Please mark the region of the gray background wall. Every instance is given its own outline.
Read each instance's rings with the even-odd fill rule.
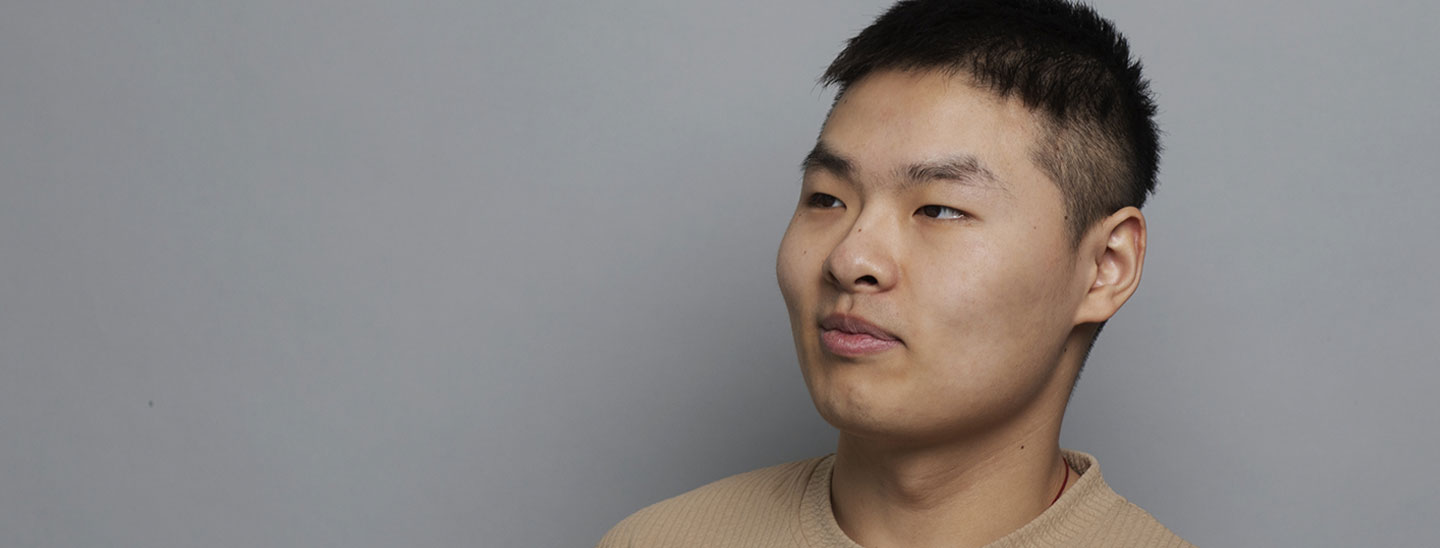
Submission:
[[[798,190],[797,162],[812,141],[831,96],[813,82],[844,40],[869,22],[884,1],[615,2],[6,2],[0,6],[0,545],[11,547],[350,546],[590,546],[612,524],[639,507],[735,472],[831,451],[834,433],[815,415],[797,373],[772,258]],[[1440,166],[1439,7],[1430,2],[1162,2],[1106,0],[1096,3],[1126,31],[1151,71],[1167,134],[1162,189],[1147,210],[1153,232],[1144,286],[1102,336],[1069,414],[1064,445],[1097,453],[1115,487],[1200,546],[1435,545],[1440,504],[1437,368]]]

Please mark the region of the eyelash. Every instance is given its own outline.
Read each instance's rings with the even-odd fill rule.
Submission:
[[[920,207],[916,212],[929,218],[940,220],[951,220],[968,218],[969,216],[966,212],[952,207],[932,204]],[[809,196],[806,202],[809,207],[821,209],[833,209],[839,207],[844,207],[844,203],[832,195],[821,193],[814,193]],[[954,212],[952,216],[942,217],[941,214],[946,210]]]
[[[827,209],[844,206],[843,202],[834,196],[822,193],[815,193],[810,195],[807,201],[807,205],[814,208]]]

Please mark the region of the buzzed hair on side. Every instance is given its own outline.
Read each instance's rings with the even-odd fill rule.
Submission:
[[[1139,61],[1131,57],[1128,43],[1112,24],[1087,6],[1060,0],[906,0],[899,2],[851,40],[823,74],[821,83],[837,86],[837,103],[851,86],[877,70],[938,71],[971,77],[972,83],[1003,98],[1015,97],[1039,116],[1044,132],[1031,157],[1059,186],[1066,202],[1068,226],[1076,246],[1090,225],[1126,206],[1141,207],[1155,188],[1161,147],[1154,117],[1157,110]]]

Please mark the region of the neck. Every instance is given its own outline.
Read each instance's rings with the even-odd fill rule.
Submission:
[[[832,478],[831,496],[835,519],[847,536],[863,546],[945,546],[949,547],[984,546],[1024,526],[1047,509],[1064,488],[1067,474],[1057,442],[1069,387],[1064,385],[1064,393],[1030,409],[1003,425],[938,443],[918,444],[841,432]],[[1068,474],[1071,483],[1079,476]]]
[[[941,447],[916,450],[893,450],[842,434],[832,475],[832,503],[838,523],[849,537],[864,546],[984,546],[1027,524],[1049,506],[1065,480],[1057,439],[1026,439],[1001,447]]]

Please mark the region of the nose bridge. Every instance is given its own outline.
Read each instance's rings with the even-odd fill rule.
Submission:
[[[884,207],[868,207],[862,209],[848,228],[846,233],[831,252],[827,260],[827,273],[832,281],[847,291],[864,290],[884,290],[895,283],[896,273],[894,253],[896,222],[884,213]]]

